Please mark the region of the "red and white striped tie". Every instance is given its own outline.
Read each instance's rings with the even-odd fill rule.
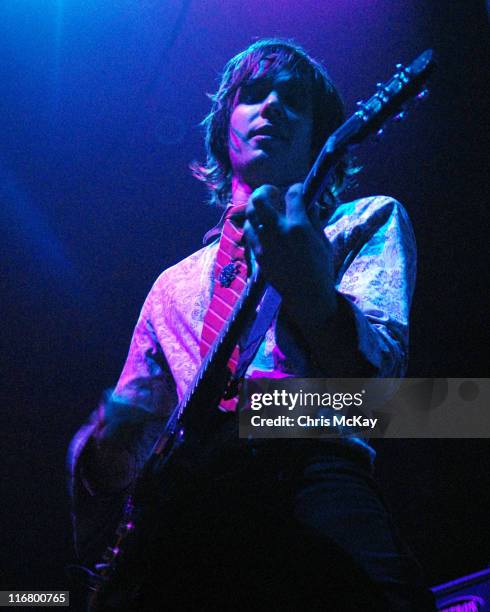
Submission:
[[[200,351],[202,358],[206,355],[230,315],[246,284],[247,274],[247,266],[243,241],[243,223],[245,219],[246,204],[240,204],[229,208],[226,214],[217,254],[214,271],[214,283],[212,299],[204,318],[200,346]],[[235,372],[239,358],[239,349],[236,345],[227,365],[231,373]],[[220,401],[220,408],[227,411],[235,410],[237,398]]]

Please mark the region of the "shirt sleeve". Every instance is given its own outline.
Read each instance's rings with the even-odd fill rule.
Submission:
[[[409,325],[409,313],[414,289],[416,273],[416,245],[411,223],[402,205],[394,199],[383,197],[369,199],[351,218],[352,228],[348,224],[343,233],[347,255],[338,269],[336,287],[338,293],[340,316],[344,320],[338,327],[353,331],[354,350],[358,358],[371,366],[372,375],[379,377],[402,377],[406,371],[408,355]]]
[[[127,358],[118,382],[113,393],[114,401],[130,404],[149,412],[157,416],[166,417],[176,403],[177,398],[174,381],[161,346],[158,341],[152,320],[155,299],[156,299],[154,287],[145,301],[133,333]]]
[[[110,415],[112,423],[107,423],[108,428],[112,426],[117,432],[122,432],[126,435],[111,436],[115,450],[129,451],[138,457],[144,456],[146,449],[140,448],[143,441],[147,446],[150,436],[142,435],[142,431],[155,430],[155,423],[163,423],[176,402],[175,385],[152,325],[152,312],[153,296],[151,291],[144,304],[133,333],[128,355],[121,375],[114,391],[105,393],[97,410],[92,413],[88,422],[81,427],[75,435],[71,443],[68,454],[68,462],[72,491],[76,481],[84,481],[84,487],[92,493],[89,480],[82,477],[87,464],[87,457],[91,456],[90,445],[106,425],[105,416]],[[123,475],[115,480],[124,480]],[[129,439],[134,431],[134,439]]]

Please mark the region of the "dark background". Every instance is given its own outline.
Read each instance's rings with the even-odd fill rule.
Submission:
[[[381,144],[364,143],[357,152],[364,169],[351,197],[381,193],[395,196],[406,205],[417,233],[420,266],[413,313],[411,377],[488,377],[488,93],[488,21],[485,2],[403,1],[384,0],[276,2],[269,0],[192,2],[179,0],[31,1],[0,4],[0,194],[3,375],[2,382],[0,547],[3,577],[8,588],[68,588],[62,566],[72,558],[64,462],[68,441],[96,403],[102,390],[114,384],[124,361],[132,329],[145,296],[159,272],[199,247],[202,235],[216,221],[215,211],[203,204],[204,191],[187,170],[188,162],[203,156],[201,121],[210,104],[204,93],[214,91],[224,62],[259,36],[292,36],[326,64],[352,113],[357,99],[371,96],[376,82],[388,79],[398,61],[407,63],[427,46],[436,49],[439,65],[428,99],[401,124],[391,124]],[[431,585],[483,568],[490,560],[487,489],[490,460],[487,440],[401,440],[378,442],[380,477],[404,534],[417,553]]]

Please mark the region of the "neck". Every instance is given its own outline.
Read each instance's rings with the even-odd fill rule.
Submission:
[[[232,189],[231,200],[233,205],[235,206],[247,203],[250,196],[253,190],[250,186],[242,181],[233,175],[232,180]]]
[[[233,176],[232,180],[231,203],[235,206],[246,204],[248,201],[255,188],[244,182],[240,178]],[[274,185],[279,189],[281,193],[281,201],[283,200],[287,191],[292,183],[291,184],[281,185]]]

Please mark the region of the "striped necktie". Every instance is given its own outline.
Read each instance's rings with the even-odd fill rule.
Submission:
[[[246,285],[247,273],[247,266],[243,241],[243,225],[245,218],[246,203],[229,207],[226,214],[215,263],[213,295],[209,306],[204,318],[200,346],[201,357],[205,356],[222,329]],[[239,358],[239,349],[236,345],[228,363],[228,367],[231,373],[235,372]],[[221,400],[220,408],[226,411],[234,411],[238,399],[233,398],[229,400]]]

